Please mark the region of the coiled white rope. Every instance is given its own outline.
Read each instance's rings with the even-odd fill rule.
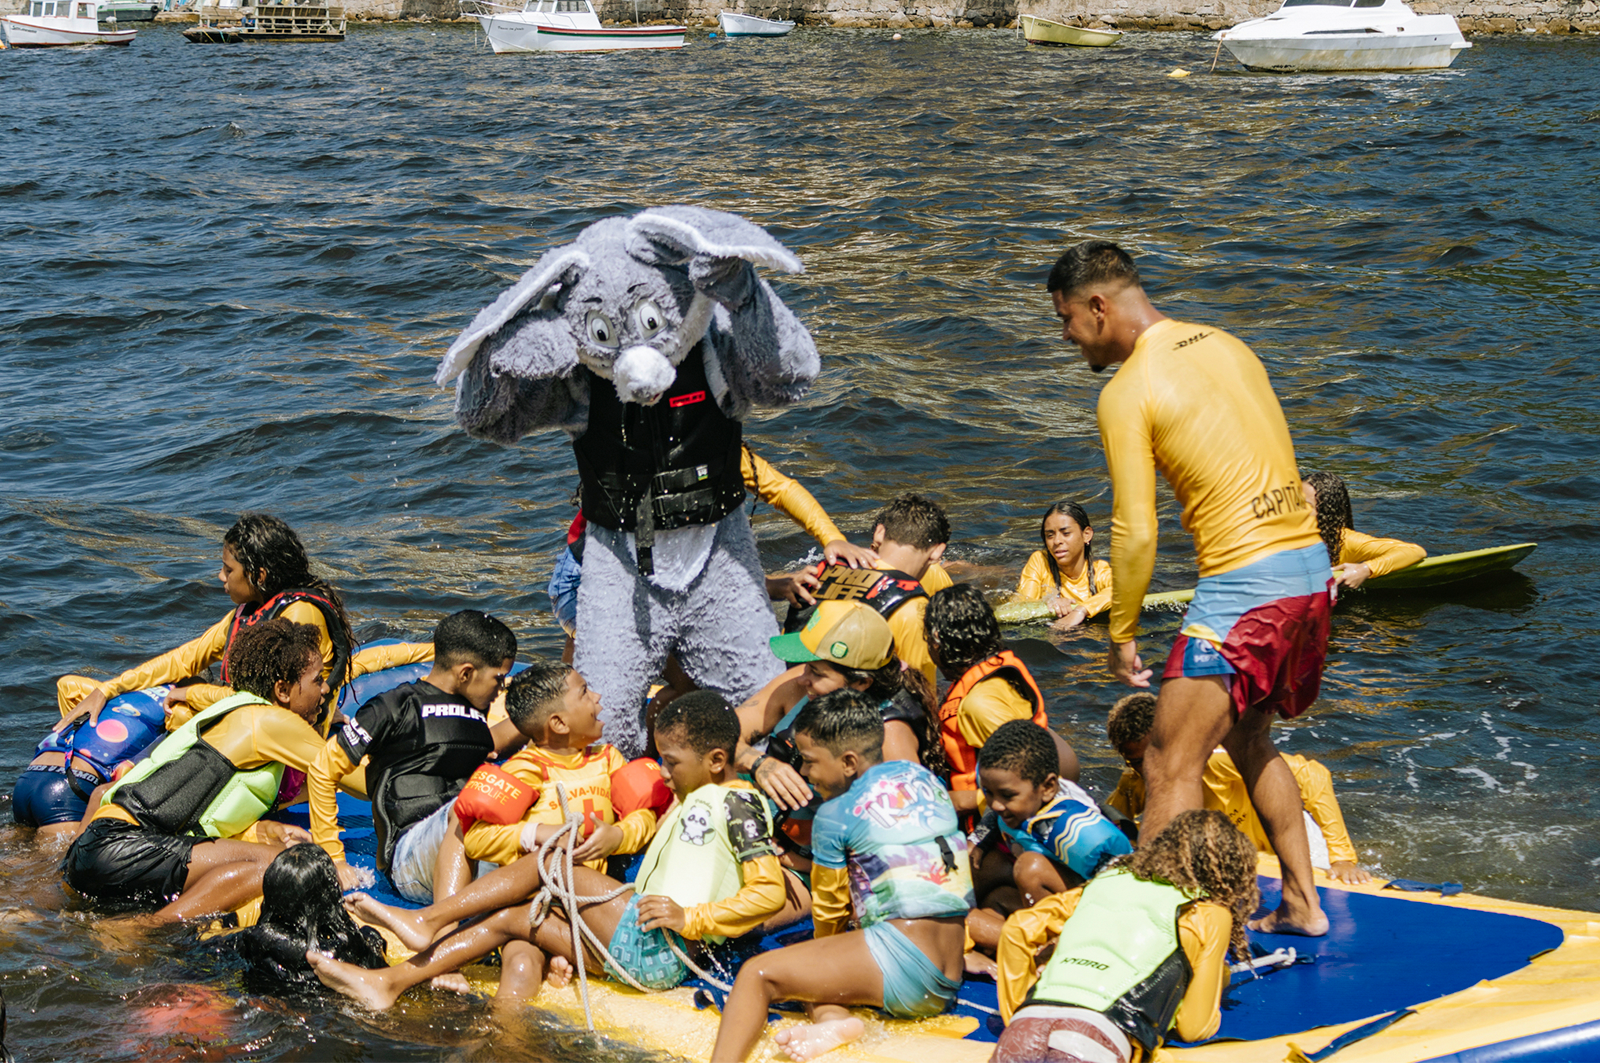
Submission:
[[[581,914],[581,905],[604,903],[633,889],[632,884],[625,884],[603,894],[585,895],[576,892],[573,851],[581,836],[584,820],[581,815],[570,810],[565,785],[556,781],[556,791],[564,822],[553,835],[541,844],[534,858],[540,871],[541,889],[532,899],[530,926],[536,930],[544,921],[555,903],[565,910],[572,934],[572,945],[587,1030],[595,1032],[588,989],[585,941],[603,958],[607,967],[629,986],[641,992],[651,992],[617,963],[607,947],[587,925]],[[663,934],[670,949],[690,971],[724,993],[731,992],[731,985],[717,979],[702,969],[679,947],[672,933]],[[549,862],[552,849],[560,846],[555,862]],[[567,845],[561,845],[562,838],[569,838]]]

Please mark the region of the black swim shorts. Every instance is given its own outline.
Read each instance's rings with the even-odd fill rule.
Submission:
[[[121,910],[153,911],[175,898],[185,886],[193,846],[198,839],[163,834],[116,819],[103,818],[92,821],[70,848],[61,866],[69,885],[99,906]]]

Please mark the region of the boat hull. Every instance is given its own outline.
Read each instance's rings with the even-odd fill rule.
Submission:
[[[793,21],[768,19],[724,11],[719,13],[719,24],[724,35],[728,37],[780,37],[789,34],[796,25]]]
[[[1252,70],[1275,72],[1306,71],[1383,71],[1441,69],[1449,67],[1459,53],[1469,47],[1457,33],[1391,37],[1387,35],[1361,34],[1270,40],[1222,40],[1223,46],[1243,65]]]
[[[0,20],[0,27],[12,47],[29,48],[104,44],[113,45],[129,45],[136,35],[136,30],[76,30],[42,25],[24,16],[10,16]]]
[[[578,52],[675,49],[684,47],[685,26],[570,28],[540,25],[524,19],[501,15],[479,15],[479,19],[495,54],[539,52]]]
[[[1020,19],[1024,37],[1028,44],[1056,47],[1108,47],[1116,44],[1122,35],[1121,31],[1099,30],[1073,26],[1024,14]]]

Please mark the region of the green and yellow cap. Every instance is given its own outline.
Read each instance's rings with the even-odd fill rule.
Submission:
[[[806,624],[800,631],[772,638],[769,646],[779,659],[792,664],[821,661],[847,668],[872,671],[885,666],[894,656],[893,636],[886,620],[870,607],[859,602],[830,600],[819,603]]]

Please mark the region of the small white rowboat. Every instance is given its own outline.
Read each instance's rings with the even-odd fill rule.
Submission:
[[[726,11],[720,11],[719,22],[723,34],[728,37],[778,37],[786,35],[792,31],[796,25],[795,21],[769,19]]]
[[[1116,44],[1122,35],[1122,31],[1093,29],[1072,26],[1030,15],[1021,15],[1020,20],[1026,43],[1049,46],[1105,47]]]

